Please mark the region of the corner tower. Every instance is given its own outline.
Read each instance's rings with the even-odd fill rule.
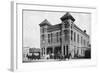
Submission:
[[[48,37],[47,30],[50,25],[51,27],[51,25],[47,19],[46,19],[39,24],[40,28],[40,40],[41,38],[40,43],[40,47],[42,50],[42,55],[43,57],[46,53],[47,43],[48,41],[45,39]]]
[[[66,54],[67,55],[69,55],[71,53],[71,49],[74,47],[71,47],[73,36],[73,28],[75,19],[74,18],[68,11],[66,14],[65,14],[60,18],[62,22],[62,30],[61,28],[62,35],[65,35],[63,36],[62,36],[62,54],[64,52],[63,49],[64,50],[63,46],[65,46]],[[64,44],[63,45],[63,43],[64,43]]]

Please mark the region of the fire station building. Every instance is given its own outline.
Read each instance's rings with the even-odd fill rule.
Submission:
[[[41,47],[40,47],[42,50],[42,56],[44,56],[50,54],[55,54],[53,55],[61,54],[63,57],[66,56],[70,55],[71,58],[79,57],[83,57],[85,55],[85,51],[89,48],[90,39],[88,34],[87,36],[86,30],[82,30],[75,24],[74,23],[75,20],[73,16],[68,12],[60,18],[62,22],[58,24],[53,25],[46,19],[42,22],[39,24],[40,28],[40,43]]]

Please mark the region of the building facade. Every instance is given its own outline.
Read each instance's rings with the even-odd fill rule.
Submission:
[[[88,49],[90,41],[89,35],[86,34],[86,30],[82,31],[79,27],[74,24],[75,19],[74,18],[68,11],[65,15],[60,18],[62,22],[58,24],[52,25],[51,26],[50,22],[46,19],[42,22],[39,24],[40,28],[40,44],[42,51],[42,56],[44,56],[52,54],[55,56],[55,55],[59,55],[59,53],[62,57],[66,57],[66,58],[70,56],[70,58],[83,57],[84,57],[85,53],[86,50]]]

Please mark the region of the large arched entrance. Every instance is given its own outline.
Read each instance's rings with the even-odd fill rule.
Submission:
[[[61,46],[58,46],[54,48],[54,58],[56,59],[60,59],[61,55]]]
[[[49,54],[53,53],[53,48],[52,47],[48,47],[47,50],[47,54]]]
[[[54,57],[54,51],[52,47],[48,47],[47,50],[47,55],[49,55],[49,59],[53,59]]]

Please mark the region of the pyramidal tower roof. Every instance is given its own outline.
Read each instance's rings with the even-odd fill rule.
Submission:
[[[68,12],[65,14],[60,18],[62,21],[66,19],[72,19],[70,20],[75,21],[74,17]]]
[[[46,19],[44,20],[39,24],[40,26],[49,25],[50,26],[51,25],[49,21]]]

